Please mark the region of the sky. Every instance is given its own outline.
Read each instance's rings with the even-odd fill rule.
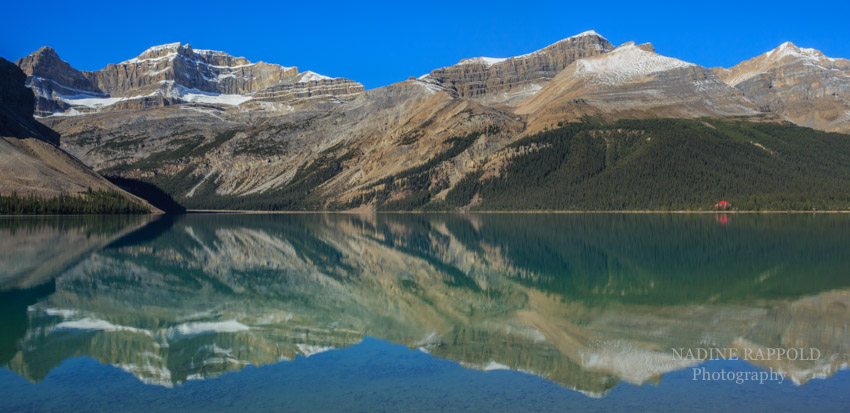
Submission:
[[[3,0],[0,30],[0,57],[14,61],[44,46],[52,46],[63,59],[79,70],[94,70],[135,57],[150,46],[175,42],[190,43],[194,48],[219,50],[254,61],[262,61],[359,81],[370,89],[397,82],[476,56],[507,57],[532,52],[564,38],[589,30],[596,31],[616,45],[629,41],[652,42],[658,53],[709,67],[730,66],[773,49],[785,41],[822,50],[827,56],[850,58],[850,2],[724,1],[680,2],[633,1],[629,2],[564,1],[546,2],[516,1],[419,1],[414,3],[353,1],[343,2],[301,0],[297,2],[205,1],[41,1],[33,3]]]

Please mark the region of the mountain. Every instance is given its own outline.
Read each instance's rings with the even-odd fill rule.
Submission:
[[[713,70],[723,81],[741,91],[764,111],[780,114],[785,118],[799,125],[829,131],[850,132],[850,60],[826,57],[821,51],[809,48],[801,48],[787,41],[775,49],[727,69],[718,68]]]
[[[37,95],[36,114],[40,116],[69,116],[109,110],[133,110],[187,103],[245,110],[276,111],[293,110],[293,107],[316,101],[350,99],[365,91],[361,84],[342,78],[332,78],[311,72],[301,72],[295,67],[288,67],[260,62],[256,63],[218,51],[194,49],[188,44],[174,43],[149,48],[137,57],[93,72],[78,71],[62,60],[52,48],[44,47],[16,62],[28,76],[28,85]]]
[[[577,60],[594,56],[611,51],[615,48],[609,41],[594,31],[588,31],[583,33],[564,39],[542,49],[520,56],[505,58],[480,57],[465,59],[453,66],[437,69],[419,79],[437,84],[461,98],[471,98],[489,104],[512,102],[532,95],[567,66]]]
[[[420,77],[367,91],[347,79],[325,79],[310,72],[233,57],[223,52],[193,49],[180,43],[153,47],[135,58],[94,72],[76,71],[47,47],[21,60],[44,123],[63,134],[62,147],[98,171],[122,182],[139,182],[159,188],[185,206],[200,209],[402,209],[485,208],[508,203],[483,201],[468,191],[501,174],[500,168],[535,157],[560,153],[565,148],[519,142],[545,142],[540,134],[571,125],[592,135],[593,162],[573,165],[563,157],[532,166],[546,171],[567,167],[585,184],[557,186],[562,191],[581,191],[568,196],[553,192],[539,207],[624,208],[710,208],[719,198],[734,197],[741,208],[794,206],[844,208],[846,197],[825,185],[836,180],[843,188],[844,168],[830,176],[817,168],[811,188],[784,186],[779,180],[766,187],[751,184],[768,181],[758,171],[777,170],[785,177],[794,170],[807,169],[821,146],[795,146],[794,140],[834,143],[835,157],[848,156],[843,137],[782,124],[785,120],[820,128],[826,124],[806,121],[806,116],[822,119],[828,112],[808,111],[806,104],[790,105],[772,89],[762,98],[746,86],[758,76],[733,84],[728,71],[707,68],[656,53],[652,45],[629,42],[617,47],[593,31],[572,36],[532,53],[509,58],[473,57]],[[599,156],[617,147],[629,148],[618,155],[630,160],[633,170],[645,171],[661,158],[646,148],[662,149],[666,154],[695,153],[691,158],[674,157],[682,163],[642,175],[630,190],[653,192],[662,187],[678,189],[650,202],[644,197],[621,197],[615,202],[603,202],[589,184],[599,177]],[[747,166],[733,149],[743,142],[742,149],[761,165],[742,176],[717,157],[730,151]],[[639,144],[626,134],[612,133],[610,127],[630,118],[648,121],[626,129],[655,141]],[[835,78],[836,101],[841,101],[844,60],[823,58]],[[715,132],[700,129],[699,136],[722,135],[717,147],[697,149],[707,141],[685,139],[702,122]],[[787,82],[803,82],[789,90],[808,89],[817,79],[798,75]],[[659,118],[686,118],[695,122],[652,123]],[[772,96],[782,98],[784,107],[760,102]],[[694,185],[677,186],[684,178],[673,171],[684,171]],[[707,165],[724,165],[719,170],[693,175]],[[797,57],[772,58],[787,66]],[[520,183],[526,188],[540,188],[541,181]],[[680,128],[659,134],[661,125]],[[793,105],[808,115],[791,115]],[[762,123],[780,124],[777,128],[754,126]],[[620,158],[604,158],[608,168]],[[824,106],[829,98],[818,99],[817,105]]]
[[[605,54],[576,61],[567,67],[538,92],[516,105],[516,113],[530,116],[530,123],[544,118],[550,121],[563,120],[564,115],[599,114],[613,115],[620,118],[669,117],[684,118],[730,116],[750,116],[759,114],[758,108],[739,91],[724,83],[708,69],[697,65],[657,54],[651,44],[636,45],[631,41]]]
[[[33,119],[34,98],[30,90],[25,87],[26,75],[12,63],[0,58],[0,195],[33,196],[41,199],[80,194],[92,204],[114,202],[125,207],[150,209],[150,205],[140,199],[125,192],[109,182],[78,160],[57,147],[59,140],[58,134]]]

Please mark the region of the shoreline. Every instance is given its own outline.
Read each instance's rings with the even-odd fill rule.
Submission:
[[[25,217],[73,217],[146,215],[153,216],[191,214],[241,214],[248,215],[271,214],[336,214],[359,215],[400,214],[459,214],[463,215],[486,214],[557,214],[561,215],[576,214],[678,214],[686,215],[697,214],[728,214],[732,215],[779,214],[813,215],[822,214],[850,214],[850,210],[829,210],[807,211],[800,210],[786,211],[697,211],[680,210],[670,211],[636,210],[611,211],[601,210],[584,210],[580,211],[564,210],[513,210],[455,211],[380,211],[358,210],[330,211],[304,211],[222,210],[190,209],[183,212],[174,213],[170,212],[154,212],[146,214],[0,214],[0,218]]]
[[[828,210],[808,211],[804,210],[776,211],[772,210],[768,211],[699,211],[677,210],[671,211],[637,210],[608,211],[604,210],[583,210],[579,211],[565,210],[508,210],[456,211],[370,211],[354,210],[332,211],[274,211],[252,210],[240,210],[186,209],[185,214],[350,214],[354,215],[371,214],[850,214],[850,210]]]

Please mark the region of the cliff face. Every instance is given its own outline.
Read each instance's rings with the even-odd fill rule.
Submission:
[[[0,58],[0,136],[5,137],[30,138],[36,138],[54,145],[59,145],[59,135],[35,120],[33,116],[33,108],[35,103],[32,92],[24,86],[26,75],[16,66],[10,62]]]
[[[185,103],[205,104],[224,109],[248,103],[253,110],[271,110],[311,103],[321,100],[350,99],[365,91],[361,84],[342,78],[331,78],[311,72],[299,72],[296,67],[286,67],[261,62],[253,63],[242,57],[234,57],[222,52],[207,50],[195,50],[189,44],[174,43],[150,48],[137,57],[93,72],[78,71],[60,59],[53,49],[46,47],[16,62],[28,76],[28,84],[37,97],[36,114],[40,116],[73,115],[103,111],[152,108]]]
[[[740,90],[764,111],[776,113],[799,125],[829,131],[846,132],[850,131],[850,60],[831,58],[814,49],[798,47],[792,43],[786,42],[773,50],[727,69],[715,68],[715,72],[724,81]]]
[[[460,98],[471,98],[490,104],[510,102],[532,95],[562,70],[574,61],[608,52],[614,49],[613,45],[606,39],[595,32],[589,31],[560,41],[540,50],[525,55],[507,58],[497,58],[481,57],[465,59],[453,66],[437,69],[422,78],[431,81],[448,89]]]
[[[33,118],[34,99],[31,90],[25,86],[26,76],[16,65],[0,58],[0,195],[8,195],[14,193],[21,196],[55,197],[59,195],[72,195],[84,192],[88,189],[114,191],[138,202],[143,201],[123,191],[96,173],[89,167],[59,148],[59,135]]]

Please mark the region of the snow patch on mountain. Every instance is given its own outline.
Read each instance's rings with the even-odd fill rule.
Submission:
[[[300,79],[299,83],[315,81],[328,80],[332,79],[332,78],[310,71],[306,71],[302,73],[301,81]]]
[[[791,56],[804,59],[817,61],[825,58],[825,57],[821,51],[811,48],[800,48],[790,42],[785,42],[778,47],[766,53],[765,54],[768,59],[779,60],[787,56]],[[831,59],[827,58],[829,60],[835,60]]]
[[[673,58],[662,56],[652,52],[646,51],[633,44],[618,47],[613,51],[600,56],[576,61],[576,74],[580,76],[593,77],[600,81],[607,83],[621,83],[638,78],[676,69],[695,67],[696,65]]]
[[[589,30],[584,32],[565,38],[554,43],[539,50],[525,54],[513,57],[513,59],[521,59],[530,57],[542,54],[546,54],[546,49],[564,42],[572,41],[572,40],[584,37],[595,36],[607,41],[605,37],[600,35],[593,30]],[[591,46],[597,50],[603,50],[603,45],[596,44]]]
[[[566,39],[570,39],[588,36],[597,36],[603,38],[605,38],[599,34],[594,30],[589,30],[569,37]]]
[[[508,59],[508,58],[479,57],[478,57],[470,58],[461,60],[458,65],[483,64],[489,67],[495,64],[500,63]]]
[[[141,57],[149,54],[148,51],[134,58],[120,62],[119,65],[125,65],[142,63],[146,63],[150,64],[156,62],[164,60],[171,60],[175,59],[178,55],[176,48],[173,52],[169,51],[166,55],[155,57]]]
[[[211,92],[207,92],[195,89],[186,88],[180,85],[177,85],[177,89],[181,100],[192,103],[202,103],[218,105],[237,106],[252,99],[252,97],[235,94],[223,94]]]
[[[446,90],[435,81],[427,77],[421,77],[413,81],[422,87],[430,94],[434,94]]]

